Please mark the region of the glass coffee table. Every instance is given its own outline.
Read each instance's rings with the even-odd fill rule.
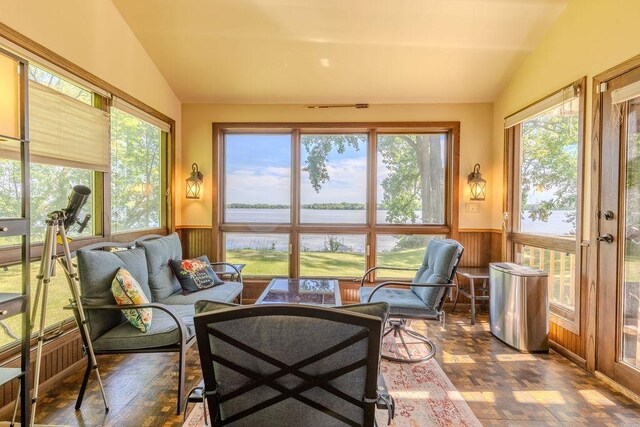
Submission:
[[[302,279],[284,278],[273,278],[256,302],[256,304],[302,304],[328,307],[341,306],[341,300],[338,280],[334,279],[320,279],[306,278]]]

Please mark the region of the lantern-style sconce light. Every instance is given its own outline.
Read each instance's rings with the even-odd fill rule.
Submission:
[[[485,200],[486,190],[486,181],[481,177],[480,168],[480,164],[475,164],[473,172],[468,175],[468,183],[470,187],[471,198],[470,200],[480,201],[478,200]]]
[[[192,169],[191,176],[186,179],[186,198],[193,199],[199,199],[200,197],[201,185],[203,181],[203,174],[199,171],[197,163],[192,163]]]

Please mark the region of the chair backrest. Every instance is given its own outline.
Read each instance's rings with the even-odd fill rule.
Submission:
[[[445,284],[452,283],[456,271],[464,250],[464,247],[458,242],[452,239],[440,239],[434,238],[429,241],[423,259],[422,264],[416,273],[412,283],[422,283]],[[412,291],[420,297],[425,303],[429,307],[439,311],[442,309],[446,288],[426,287],[417,287],[412,287]]]
[[[381,317],[344,310],[298,305],[259,305],[230,307],[216,311],[197,314],[194,319],[207,399],[213,426],[231,423],[235,426],[278,425],[296,426],[325,425],[373,425],[382,327]],[[384,304],[385,315],[389,307]]]

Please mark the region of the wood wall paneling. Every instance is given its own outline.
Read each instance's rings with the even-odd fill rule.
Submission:
[[[65,376],[69,373],[81,368],[86,363],[82,347],[82,341],[77,328],[73,328],[59,337],[44,344],[40,379],[41,377],[40,393],[41,393],[53,387]],[[0,386],[0,417],[8,418],[13,409],[13,401],[17,398],[19,381],[15,380]],[[19,356],[5,363],[3,367],[19,367],[20,363]],[[32,345],[31,360],[31,371],[35,370],[35,345]],[[30,375],[30,380],[33,381],[33,375]]]

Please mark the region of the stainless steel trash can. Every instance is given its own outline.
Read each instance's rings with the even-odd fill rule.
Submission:
[[[542,270],[538,270],[512,263],[491,263],[490,268],[490,325],[491,333],[502,341],[518,350],[525,352],[544,352],[549,350],[548,337],[549,326],[548,281],[548,273]]]

